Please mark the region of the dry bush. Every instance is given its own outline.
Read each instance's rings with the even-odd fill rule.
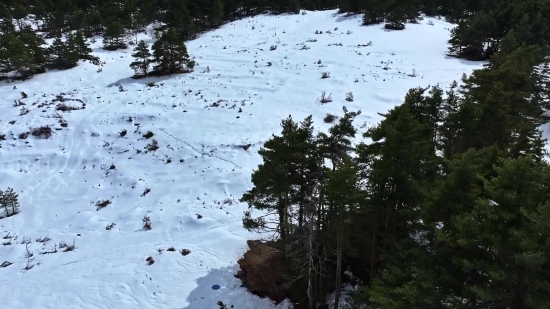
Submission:
[[[143,230],[148,231],[152,229],[151,221],[149,217],[148,216],[144,216],[143,220],[142,218],[143,224]]]
[[[106,207],[111,204],[111,201],[109,200],[101,200],[103,201],[98,201],[96,204],[97,209],[96,210],[98,211]]]
[[[322,72],[321,74],[321,78],[323,79],[330,78],[330,72]]]
[[[153,139],[150,144],[149,143],[146,147],[147,151],[153,152],[157,150],[158,148],[159,150],[159,146],[157,141]]]
[[[332,102],[332,98],[330,93],[327,97],[326,92],[327,91],[323,91],[319,100],[321,101],[319,102],[323,104],[327,103]]]
[[[64,112],[66,112],[75,110],[79,110],[80,108],[74,106],[68,105],[64,103],[61,103],[56,106],[56,110]]]
[[[324,120],[325,123],[332,123],[339,117],[333,114],[327,113],[323,120]]]
[[[53,133],[53,131],[51,127],[49,126],[39,126],[41,127],[37,127],[31,128],[31,132],[30,133],[35,137],[41,139],[47,139],[51,137]]]

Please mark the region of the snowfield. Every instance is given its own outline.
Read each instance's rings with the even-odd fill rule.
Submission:
[[[13,309],[86,308],[133,309],[217,308],[218,300],[237,309],[275,308],[269,300],[250,295],[233,276],[238,270],[237,261],[247,249],[246,240],[261,237],[242,229],[241,217],[247,206],[237,201],[250,186],[250,174],[262,162],[256,152],[269,137],[280,132],[280,121],[290,115],[298,121],[311,114],[318,128],[324,130],[331,125],[322,122],[327,113],[342,115],[343,105],[352,111],[362,109],[356,125],[372,125],[380,120],[379,113],[400,104],[409,88],[439,84],[444,88],[482,65],[445,56],[451,23],[427,18],[417,24],[408,24],[405,31],[384,31],[381,25],[362,27],[360,16],[342,17],[334,11],[308,12],[304,15],[260,16],[233,22],[187,43],[189,54],[198,64],[194,73],[136,80],[129,78],[134,73],[129,67],[133,47],[123,51],[104,51],[99,37],[92,50],[105,64],[100,67],[83,61],[74,69],[37,75],[27,82],[0,83],[0,134],[6,134],[6,140],[0,142],[0,189],[14,188],[19,195],[21,214],[0,220],[0,264],[5,261],[13,264],[0,269],[0,307]],[[48,139],[19,135],[39,126],[53,126],[53,135]],[[334,100],[322,105],[319,99],[324,90]],[[64,112],[56,109],[61,103],[78,109]],[[143,230],[144,216],[150,217],[151,230]],[[345,100],[348,91],[354,94],[353,103]],[[152,38],[144,33],[140,38],[152,44]],[[330,78],[321,79],[321,72],[330,72]],[[18,99],[26,105],[13,107]],[[186,256],[180,253],[183,248],[191,251]],[[211,290],[214,284],[220,285],[220,290]],[[149,256],[155,261],[150,265],[146,260]],[[276,308],[288,308],[284,302]]]

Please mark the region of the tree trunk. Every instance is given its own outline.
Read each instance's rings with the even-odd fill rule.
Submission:
[[[314,281],[314,277],[315,273],[314,269],[313,248],[313,239],[314,235],[313,230],[313,214],[309,213],[309,229],[308,244],[309,248],[308,256],[309,260],[308,271],[308,290],[307,290],[309,302],[309,309],[315,309]],[[310,205],[312,209],[315,205]]]
[[[342,238],[341,231],[337,231],[337,253],[336,274],[336,282],[335,286],[336,290],[335,289],[334,309],[338,309],[341,290],[341,286],[342,260]]]

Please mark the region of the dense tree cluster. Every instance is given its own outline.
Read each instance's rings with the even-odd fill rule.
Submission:
[[[364,133],[365,142],[351,143],[357,132],[352,123],[358,113],[344,110],[344,116],[326,133],[314,134],[312,117],[296,124],[290,117],[282,122],[282,132],[268,141],[259,152],[264,161],[252,175],[253,188],[241,198],[251,207],[242,220],[249,230],[276,232],[287,259],[286,269],[291,289],[308,300],[311,308],[333,290],[340,291],[343,271],[349,268],[365,287],[355,296],[354,308],[406,309],[445,308],[546,308],[550,301],[550,223],[550,166],[543,159],[546,154],[539,126],[548,122],[545,77],[538,68],[542,57],[540,48],[514,43],[518,48],[497,52],[487,67],[476,71],[459,87],[454,83],[446,93],[439,86],[410,89],[403,104],[383,114],[384,120]],[[263,216],[256,217],[252,210],[263,210]]]
[[[547,29],[550,24],[550,0],[457,1],[443,0],[231,0],[61,0],[22,0],[18,1],[0,0],[0,73],[16,72],[23,79],[42,72],[47,68],[65,69],[74,67],[80,58],[94,60],[89,54],[85,38],[102,35],[105,50],[114,50],[127,47],[128,43],[137,44],[137,34],[143,31],[147,25],[155,23],[159,38],[168,30],[182,40],[192,39],[202,32],[219,26],[226,22],[264,12],[279,13],[298,13],[301,8],[311,10],[339,8],[341,13],[363,14],[363,23],[367,25],[384,23],[387,29],[403,30],[407,23],[416,23],[420,18],[420,11],[430,16],[440,15],[459,25],[451,31],[449,55],[476,60],[486,60],[499,49],[504,37],[514,35],[519,44],[535,45],[545,49],[550,39]],[[43,38],[54,38],[54,43],[47,47]],[[167,69],[164,63],[162,69]]]
[[[465,77],[461,86],[454,82],[446,92],[438,86],[410,89],[402,104],[382,115],[383,120],[363,134],[364,142],[352,143],[357,132],[352,122],[359,112],[344,111],[344,116],[328,132],[315,135],[311,116],[298,124],[291,117],[282,121],[282,132],[268,140],[259,152],[264,161],[252,175],[253,187],[240,199],[251,207],[243,217],[243,225],[250,230],[276,233],[279,246],[285,252],[287,284],[302,304],[308,304],[311,309],[323,303],[327,294],[336,290],[336,300],[328,308],[337,308],[345,269],[351,270],[362,288],[353,296],[352,308],[407,309],[446,308],[485,308],[544,309],[550,302],[550,173],[540,126],[549,122],[546,45],[536,41],[527,42],[513,29],[504,34],[486,66]],[[470,23],[484,12],[480,11],[462,22]]]

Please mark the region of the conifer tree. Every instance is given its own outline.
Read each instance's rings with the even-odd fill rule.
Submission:
[[[126,48],[126,46],[123,39],[125,31],[122,25],[119,21],[113,21],[108,24],[103,37],[104,41],[104,49],[111,50],[121,49]]]
[[[135,58],[135,61],[130,64],[130,68],[134,69],[136,75],[140,75],[147,76],[148,72],[149,65],[151,61],[151,54],[147,45],[142,39],[138,44],[134,50],[134,54],[131,56]]]
[[[58,37],[53,42],[48,49],[48,54],[50,58],[49,63],[50,67],[56,69],[67,69],[72,68],[78,64],[79,56],[74,47],[63,41]]]
[[[16,214],[19,213],[19,207],[18,194],[14,192],[12,188],[9,188],[5,191],[0,190],[0,207],[3,208],[4,212],[4,216],[8,217]]]
[[[155,63],[154,70],[160,73],[160,72],[168,74],[179,73],[185,71],[192,63],[189,58],[186,47],[183,41],[179,39],[176,33],[172,31],[166,31],[153,45],[153,62]]]
[[[384,22],[384,7],[381,1],[375,0],[366,0],[364,4],[364,8],[363,25],[369,25],[376,24]]]
[[[80,59],[86,59],[90,58],[90,54],[92,51],[88,44],[84,38],[83,34],[81,31],[77,31],[74,36],[70,36],[69,44],[74,46],[74,49],[76,53],[78,53]]]
[[[211,22],[211,26],[215,28],[219,27],[221,24],[223,19],[224,11],[223,3],[219,0],[214,0],[213,4],[212,5],[212,9],[210,17]]]

